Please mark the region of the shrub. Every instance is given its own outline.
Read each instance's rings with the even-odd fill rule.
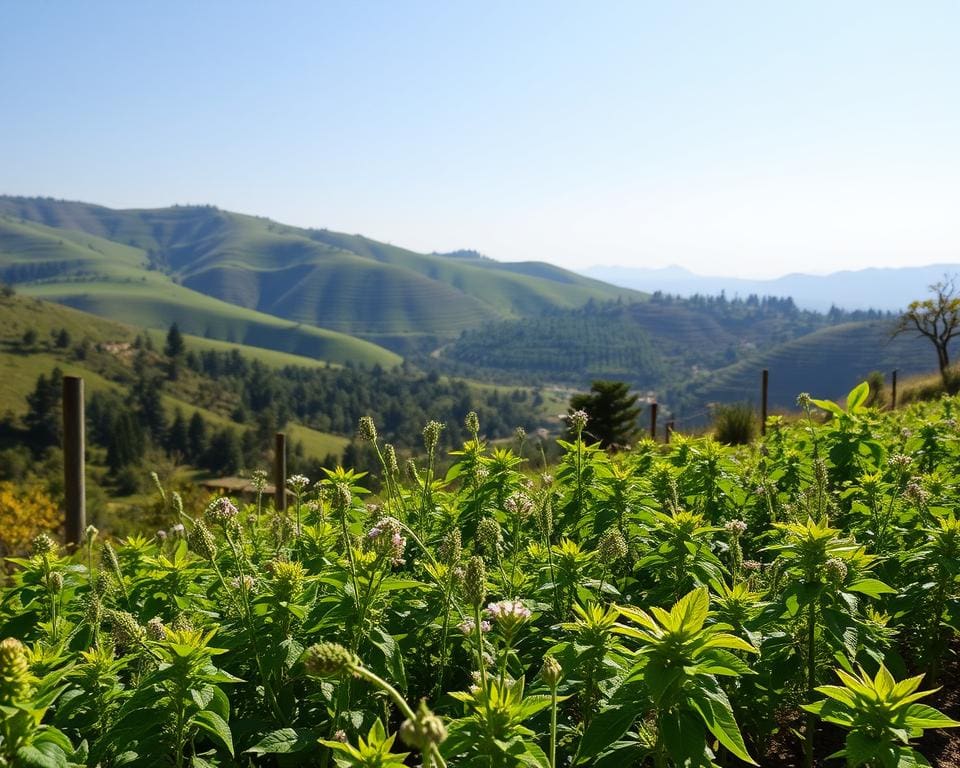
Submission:
[[[0,518],[3,522],[0,532],[0,555],[7,556],[24,553],[32,539],[41,532],[56,532],[63,520],[56,504],[44,488],[36,483],[27,485],[8,482],[0,482]]]
[[[735,403],[716,406],[714,412],[714,436],[717,441],[729,445],[742,445],[747,444],[753,440],[757,432],[756,416],[752,407],[747,403]]]

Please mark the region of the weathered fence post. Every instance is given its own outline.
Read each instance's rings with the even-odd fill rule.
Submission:
[[[761,395],[761,435],[765,435],[768,409],[768,392],[769,374],[768,369],[763,369],[762,372]]]
[[[895,410],[897,406],[897,378],[898,370],[895,368],[892,372],[891,401],[891,410]]]
[[[275,486],[274,501],[274,506],[277,511],[284,511],[286,508],[286,445],[285,434],[278,431],[275,435],[274,464],[274,482]]]
[[[83,378],[76,376],[63,376],[62,403],[64,452],[65,529],[65,538],[67,545],[78,545],[82,542],[86,527],[85,504],[85,427]]]
[[[666,422],[665,427],[665,443],[668,444],[670,443],[672,434],[674,430],[675,422],[672,420]]]
[[[656,441],[656,427],[658,406],[657,402],[652,402],[650,405],[650,436],[652,440]]]

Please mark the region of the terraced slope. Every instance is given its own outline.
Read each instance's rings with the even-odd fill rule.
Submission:
[[[389,367],[400,363],[400,356],[370,342],[324,328],[291,321],[223,301],[180,284],[162,271],[151,269],[151,255],[143,249],[104,239],[97,235],[0,217],[0,279],[17,285],[19,292],[68,305],[98,315],[145,328],[166,329],[174,321],[187,333],[341,363],[349,361],[369,365],[378,364]]]
[[[418,343],[423,346],[456,336],[460,331],[500,318],[531,316],[550,308],[577,307],[592,299],[636,298],[641,294],[612,286],[543,263],[504,264],[491,259],[417,253],[356,235],[286,226],[265,219],[196,206],[148,210],[114,210],[94,205],[45,199],[0,197],[0,214],[15,224],[29,223],[84,234],[126,246],[125,257],[137,271],[147,267],[182,286],[243,308],[358,336],[399,349]],[[52,260],[46,279],[56,278],[58,268],[83,255],[70,251]],[[31,274],[9,271],[12,280],[31,279]]]
[[[730,366],[703,374],[680,390],[681,401],[689,404],[689,410],[698,409],[708,402],[759,401],[760,371],[765,367],[770,373],[768,398],[771,408],[793,408],[798,394],[805,391],[818,398],[835,399],[844,395],[872,371],[879,370],[887,374],[895,368],[904,376],[929,372],[936,367],[936,356],[931,346],[923,340],[901,337],[890,340],[890,324],[881,321],[842,324],[826,328],[782,344]]]

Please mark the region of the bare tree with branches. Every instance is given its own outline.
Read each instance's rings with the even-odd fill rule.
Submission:
[[[960,333],[960,298],[956,284],[957,275],[945,275],[943,279],[929,287],[932,296],[926,299],[913,301],[900,317],[892,335],[896,336],[905,333],[911,333],[918,337],[926,337],[936,348],[940,373],[945,385],[947,381],[947,373],[950,363],[948,347],[952,339]]]

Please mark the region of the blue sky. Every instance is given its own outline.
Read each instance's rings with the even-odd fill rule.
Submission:
[[[960,4],[953,2],[601,2],[72,2],[0,0],[0,192],[79,199],[125,208],[204,202],[293,223],[356,232],[420,250],[475,248],[499,259],[543,259],[576,269],[602,263],[654,267],[677,263],[703,273],[759,276],[960,260]]]

